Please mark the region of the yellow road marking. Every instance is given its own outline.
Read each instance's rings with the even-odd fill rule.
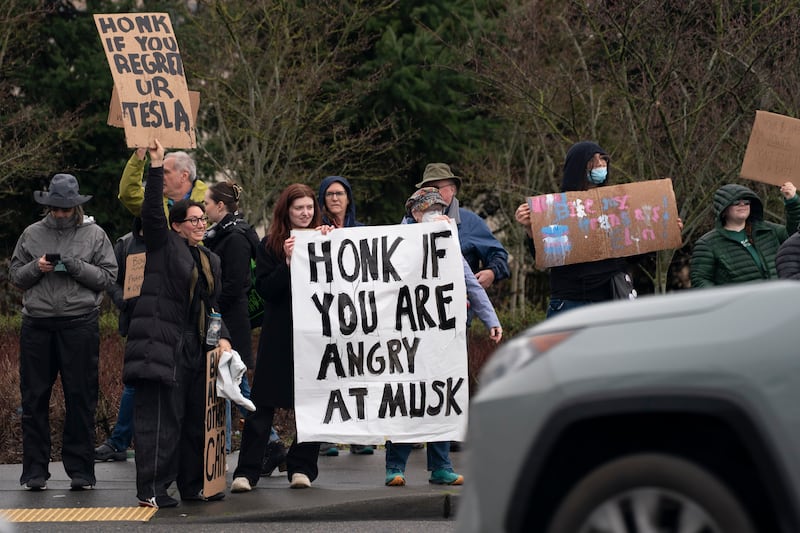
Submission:
[[[32,509],[0,509],[0,517],[10,522],[20,523],[27,522],[62,522],[85,521],[148,521],[158,511],[155,507],[112,507],[90,508],[62,508]]]

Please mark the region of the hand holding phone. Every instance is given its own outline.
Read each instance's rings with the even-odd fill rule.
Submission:
[[[46,254],[45,255],[45,260],[54,266],[61,261],[61,258],[60,253],[48,253]]]

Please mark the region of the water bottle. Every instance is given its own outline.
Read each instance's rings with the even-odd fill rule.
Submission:
[[[221,320],[221,313],[212,312],[209,316],[208,326],[206,338],[206,344],[210,346],[217,346],[220,338]]]

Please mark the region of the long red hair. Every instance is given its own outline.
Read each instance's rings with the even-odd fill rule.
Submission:
[[[321,224],[321,212],[314,191],[306,184],[295,183],[288,186],[283,190],[274,207],[272,220],[268,232],[266,246],[268,250],[272,250],[277,257],[285,259],[285,254],[283,248],[284,241],[289,237],[292,228],[289,217],[289,211],[290,207],[294,201],[301,198],[308,197],[312,199],[314,206],[314,215],[308,227],[315,228]]]

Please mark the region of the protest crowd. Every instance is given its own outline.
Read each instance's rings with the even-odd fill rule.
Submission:
[[[10,279],[22,292],[22,327],[19,341],[23,455],[20,485],[27,491],[48,489],[51,442],[47,410],[57,375],[63,384],[66,419],[61,453],[72,491],[103,487],[95,474],[95,461],[124,461],[134,449],[137,503],[142,507],[169,508],[186,501],[210,502],[254,490],[262,477],[284,472],[290,489],[309,489],[324,472],[318,459],[347,450],[357,456],[385,449],[385,471],[375,473],[376,485],[405,486],[408,459],[415,449],[425,449],[429,483],[456,486],[470,481],[454,469],[449,455],[460,448],[465,432],[470,394],[467,367],[467,329],[478,318],[493,343],[502,342],[503,328],[486,289],[502,290],[511,274],[509,253],[482,218],[459,203],[464,181],[447,162],[429,162],[404,204],[405,214],[395,225],[369,226],[358,220],[354,182],[334,174],[312,184],[300,180],[276,192],[267,229],[260,237],[238,205],[248,192],[234,180],[200,180],[192,153],[167,148],[196,148],[191,115],[188,99],[168,108],[135,106],[123,93],[120,105],[134,118],[129,127],[144,137],[127,139],[133,153],[121,173],[117,199],[94,197],[95,201],[119,201],[130,216],[132,231],[113,243],[83,208],[93,197],[81,188],[79,175],[53,174],[48,190],[33,193],[43,215],[20,234],[10,264]],[[680,246],[683,225],[669,180],[615,184],[611,151],[592,141],[580,140],[566,150],[559,191],[521,197],[514,217],[526,234],[525,245],[538,267],[549,271],[548,319],[574,309],[612,300],[637,298],[630,267],[639,255]],[[773,184],[783,200],[785,223],[766,221],[763,199],[743,184],[726,184],[713,194],[714,228],[695,243],[691,264],[691,285],[696,288],[800,276],[800,199],[791,180]],[[101,442],[94,442],[93,425],[98,398],[99,311],[106,292],[119,310],[119,333],[125,338],[124,389],[114,432]],[[114,63],[119,41],[109,39],[109,61],[115,77],[158,73],[161,92],[172,94],[170,77],[183,77],[180,58],[169,54],[159,63],[139,63],[134,54]],[[227,459],[240,418],[243,430],[237,465],[230,465],[232,483],[226,485]],[[273,427],[277,410],[293,411],[295,431],[280,436]],[[122,28],[109,17],[98,22],[98,31],[113,34]],[[172,138],[156,136],[170,121]],[[251,347],[254,328],[261,328],[256,350]]]

